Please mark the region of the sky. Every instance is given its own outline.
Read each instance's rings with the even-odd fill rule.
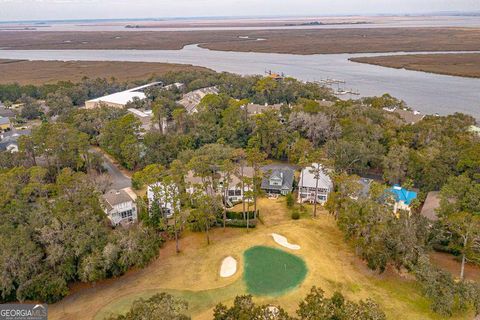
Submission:
[[[341,15],[427,13],[446,11],[480,11],[480,0],[0,0],[0,21],[19,20],[88,19],[141,18],[196,17],[231,16],[290,16]]]

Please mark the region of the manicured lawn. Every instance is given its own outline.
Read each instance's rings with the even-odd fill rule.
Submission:
[[[388,319],[405,320],[445,319],[430,311],[430,302],[423,296],[419,287],[413,280],[399,276],[394,270],[388,270],[382,275],[369,271],[363,262],[355,256],[351,247],[346,243],[332,216],[321,210],[316,220],[306,217],[296,221],[292,220],[283,198],[272,200],[262,198],[258,203],[263,223],[248,231],[244,229],[213,229],[210,235],[212,244],[207,246],[204,234],[187,232],[181,238],[180,245],[182,252],[176,255],[174,242],[168,242],[160,251],[159,257],[144,269],[131,272],[119,278],[100,282],[90,286],[78,285],[73,288],[74,293],[60,302],[49,306],[49,319],[54,320],[74,319],[79,320],[102,320],[108,314],[126,312],[134,300],[141,297],[147,298],[158,292],[168,292],[188,301],[190,314],[194,320],[211,320],[214,306],[219,302],[231,305],[235,296],[249,293],[245,278],[245,252],[254,247],[260,246],[275,248],[289,252],[275,243],[270,233],[277,233],[287,237],[290,242],[300,245],[301,249],[292,253],[303,260],[308,269],[304,280],[292,289],[286,291],[279,295],[253,295],[256,303],[280,305],[293,316],[299,303],[314,285],[323,289],[328,297],[335,291],[340,291],[348,298],[356,301],[370,297],[376,301],[387,314]],[[225,257],[231,255],[238,261],[238,269],[236,274],[230,278],[221,278],[219,272],[221,263]],[[473,315],[467,312],[448,319],[472,319]],[[306,207],[311,213],[311,206]]]
[[[248,292],[254,295],[269,295],[273,296],[280,295],[298,286],[304,280],[307,273],[307,268],[305,262],[300,258],[296,256],[279,249],[262,246],[256,246],[245,251],[244,256],[245,265],[244,270],[244,278]]]

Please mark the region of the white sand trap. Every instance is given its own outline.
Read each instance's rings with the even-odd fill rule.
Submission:
[[[299,250],[302,248],[298,245],[289,243],[287,238],[281,235],[274,233],[271,234],[276,243],[282,246],[292,250]]]
[[[237,262],[233,257],[229,256],[222,261],[222,262],[220,270],[220,276],[224,278],[230,277],[234,275],[236,273],[237,269]]]

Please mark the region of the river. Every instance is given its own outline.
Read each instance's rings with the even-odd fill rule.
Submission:
[[[267,70],[278,72],[306,81],[313,81],[328,78],[343,80],[346,84],[341,84],[339,88],[358,90],[362,96],[380,95],[387,93],[404,100],[409,106],[426,114],[433,114],[437,113],[442,115],[460,112],[466,113],[480,119],[480,79],[441,75],[355,63],[347,60],[352,57],[373,56],[380,54],[330,54],[301,55],[266,53],[249,53],[214,51],[200,48],[196,45],[189,45],[180,50],[0,50],[0,59],[56,60],[69,61],[75,60],[92,61],[128,61],[161,62],[189,64],[207,67],[220,72],[225,71],[244,75],[263,74]]]

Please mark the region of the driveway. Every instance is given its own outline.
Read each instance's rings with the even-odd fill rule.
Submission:
[[[112,184],[111,188],[119,190],[124,188],[131,187],[131,178],[122,172],[116,164],[112,162],[113,161],[98,148],[91,148],[91,152],[98,154],[102,157],[103,161],[103,167],[106,169],[112,180]]]

